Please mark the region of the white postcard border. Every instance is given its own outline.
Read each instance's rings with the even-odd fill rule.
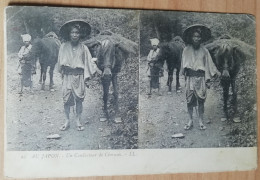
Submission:
[[[15,178],[28,178],[73,177],[96,176],[128,175],[151,174],[183,173],[202,172],[211,172],[249,170],[254,170],[257,166],[257,147],[251,147],[249,148],[200,148],[178,149],[159,149],[153,150],[149,149],[129,150],[99,150],[77,151],[9,151],[5,152],[5,165],[4,172],[6,177]]]

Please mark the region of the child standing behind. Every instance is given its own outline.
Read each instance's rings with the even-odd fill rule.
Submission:
[[[20,76],[21,74],[21,88],[19,93],[22,93],[23,89],[23,86],[27,87],[30,86],[31,91],[32,89],[32,72],[33,74],[35,70],[31,62],[27,57],[32,47],[31,42],[31,36],[28,34],[23,34],[25,35],[21,35],[21,36],[23,40],[24,46],[21,47],[18,53],[19,63],[18,68],[18,72]]]
[[[151,95],[151,89],[158,89],[159,91],[159,73],[160,69],[154,65],[155,61],[155,60],[160,50],[158,47],[159,41],[157,38],[153,38],[155,39],[150,39],[152,47],[152,48],[149,53],[147,57],[148,65],[148,70],[147,68],[148,74],[148,75],[150,83],[150,90],[149,95]]]

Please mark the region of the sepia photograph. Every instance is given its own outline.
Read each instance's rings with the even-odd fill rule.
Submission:
[[[15,6],[6,8],[6,45],[7,49],[6,60],[6,142],[8,151],[39,151],[62,150],[88,150],[111,149],[136,149],[138,136],[138,93],[139,85],[138,81],[139,25],[139,12],[134,10],[70,8],[21,6]]]
[[[256,80],[256,49],[255,18],[247,14],[231,14],[164,11],[142,11],[140,15],[140,59],[139,72],[140,92],[139,99],[139,141],[138,145],[139,149],[186,148],[251,147],[257,147],[257,113]]]

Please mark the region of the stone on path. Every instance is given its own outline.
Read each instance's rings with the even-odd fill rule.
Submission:
[[[232,120],[236,123],[240,123],[241,121],[242,120],[238,117],[237,117]]]
[[[59,134],[52,134],[48,136],[47,135],[47,139],[60,139],[61,138]]]
[[[108,120],[106,119],[108,118],[102,117],[100,118],[100,122],[104,122]]]
[[[184,138],[185,137],[182,133],[179,133],[172,135],[172,138]]]
[[[116,117],[114,121],[116,123],[122,123],[122,121],[121,117]]]
[[[227,121],[227,118],[221,118],[221,120],[222,122]]]

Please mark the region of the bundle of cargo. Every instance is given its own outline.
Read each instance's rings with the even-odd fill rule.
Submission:
[[[83,42],[86,45],[91,48],[92,47],[100,43],[104,40],[106,40],[106,39],[111,41],[119,48],[124,52],[128,54],[130,53],[135,55],[138,54],[138,45],[137,43],[130,40],[124,37],[119,34],[114,33],[108,30],[102,32],[96,36]]]

